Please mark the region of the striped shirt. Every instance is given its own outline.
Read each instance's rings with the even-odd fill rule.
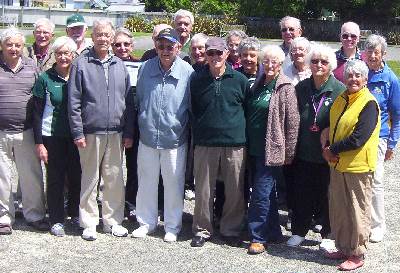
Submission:
[[[0,129],[1,131],[13,133],[18,133],[30,128],[32,128],[32,93],[31,89],[34,83],[38,73],[37,67],[32,59],[22,56],[22,60],[21,64],[15,72],[8,67],[4,61],[2,52],[0,52]]]

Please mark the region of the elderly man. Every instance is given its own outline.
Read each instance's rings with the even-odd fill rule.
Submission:
[[[358,49],[357,45],[359,41],[360,34],[360,30],[359,25],[353,22],[347,22],[342,25],[341,29],[340,38],[342,46],[336,53],[337,63],[337,68],[333,72],[335,77],[340,81],[344,83],[344,69],[345,65],[348,60],[357,59],[361,59],[361,54]]]
[[[170,25],[166,24],[158,24],[153,27],[152,39],[154,43],[154,48],[148,50],[143,53],[141,60],[143,62],[153,58],[157,56],[156,43],[156,39],[161,30],[168,28],[172,28]]]
[[[188,10],[180,9],[174,14],[174,18],[173,25],[175,29],[179,35],[179,41],[182,46],[181,52],[179,56],[186,61],[188,61],[190,46],[191,34],[194,22],[194,18],[193,14],[189,11]]]
[[[290,45],[294,38],[299,37],[302,35],[301,21],[294,17],[286,16],[279,22],[281,33],[281,35],[283,42],[281,45],[281,47],[287,57],[288,53],[289,54]]]
[[[202,33],[196,33],[192,38],[190,44],[191,42],[190,49],[190,53],[192,64],[193,70],[197,71],[203,68],[207,61],[206,62],[205,49],[205,44],[208,38],[208,36]]]
[[[82,53],[82,51],[92,46],[90,39],[85,39],[85,35],[88,28],[83,16],[80,14],[73,14],[67,18],[66,25],[66,30],[67,36],[73,39],[77,45],[78,50],[77,48],[76,54],[78,55]]]
[[[110,20],[105,19],[94,21],[92,37],[94,47],[84,51],[73,63],[68,84],[68,106],[71,131],[75,144],[78,146],[82,170],[80,205],[80,224],[84,229],[81,237],[86,240],[93,240],[97,239],[96,227],[99,223],[99,213],[96,198],[97,185],[101,174],[104,183],[102,203],[103,232],[110,232],[115,236],[121,237],[127,235],[127,229],[121,225],[124,212],[124,187],[122,173],[122,147],[131,148],[133,141],[133,101],[130,95],[130,86],[128,72],[122,60],[109,53],[109,48],[113,40],[114,28]]]
[[[39,18],[34,24],[34,28],[33,35],[35,40],[32,46],[28,47],[27,48],[26,56],[33,59],[36,63],[40,71],[41,72],[45,71],[51,68],[55,61],[54,53],[50,51],[51,47],[51,41],[54,36],[54,31],[55,25],[49,19],[45,18]]]
[[[157,224],[157,191],[160,169],[163,178],[164,188],[164,225],[165,233],[164,242],[175,242],[182,225],[183,201],[187,145],[189,128],[188,124],[190,104],[189,82],[193,70],[191,66],[178,57],[181,46],[178,34],[171,27],[161,31],[156,39],[156,48],[158,56],[144,63],[139,71],[137,87],[137,98],[138,120],[140,135],[140,139],[138,151],[138,178],[139,186],[136,203],[136,216],[140,227],[132,232],[133,237],[142,238],[155,231]]]
[[[243,31],[239,30],[230,30],[226,37],[226,41],[229,51],[229,55],[227,61],[232,67],[235,70],[241,67],[241,62],[239,50],[239,47],[242,40],[247,38],[248,37]]]
[[[0,235],[12,234],[12,226],[15,217],[12,192],[12,177],[13,161],[16,166],[22,193],[23,213],[27,222],[36,229],[45,231],[49,229],[48,223],[44,221],[45,215],[44,194],[41,165],[39,159],[36,155],[32,127],[32,94],[31,89],[35,81],[38,71],[33,60],[22,55],[25,41],[24,35],[15,28],[8,28],[1,33],[0,70],[0,183]]]
[[[194,155],[194,174],[196,185],[196,195],[193,224],[192,228],[194,235],[190,246],[197,247],[202,247],[207,240],[213,235],[213,206],[214,190],[219,169],[220,169],[225,186],[225,202],[220,223],[220,232],[226,242],[230,245],[238,245],[241,226],[245,210],[243,191],[246,146],[244,106],[245,95],[249,88],[249,84],[247,78],[239,72],[233,70],[231,66],[226,63],[229,53],[225,40],[221,38],[213,37],[206,42],[206,57],[208,64],[204,69],[196,73],[191,82],[190,86],[191,90],[193,135],[195,148]]]

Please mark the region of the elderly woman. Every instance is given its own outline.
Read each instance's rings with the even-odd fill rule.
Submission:
[[[133,101],[136,94],[136,83],[138,70],[141,64],[140,59],[132,55],[134,48],[134,39],[132,34],[128,29],[121,27],[116,30],[112,47],[114,54],[123,61],[130,75],[131,92]],[[134,212],[136,205],[136,196],[138,188],[137,167],[138,139],[138,130],[136,122],[135,125],[134,136],[133,138],[134,142],[131,148],[126,148],[125,150],[127,173],[127,178],[125,190],[125,215],[132,220],[134,217]]]
[[[206,34],[200,33],[196,33],[192,38],[190,44],[191,42],[190,49],[190,53],[192,64],[193,70],[197,71],[203,68],[207,61],[206,62],[205,53],[205,44],[208,40],[208,36]]]
[[[300,116],[300,128],[297,146],[296,159],[293,167],[295,175],[293,183],[290,185],[293,196],[292,205],[292,235],[287,244],[290,246],[298,246],[303,242],[311,224],[313,216],[319,216],[322,226],[321,235],[324,240],[330,232],[329,219],[328,197],[329,175],[329,166],[322,156],[322,152],[320,142],[320,136],[322,131],[329,126],[329,112],[333,102],[339,94],[345,90],[344,85],[333,76],[332,72],[336,67],[336,59],[335,54],[331,48],[321,45],[315,45],[306,59],[305,65],[310,67],[312,76],[298,83],[296,86]]]
[[[57,236],[64,236],[64,186],[65,176],[67,175],[69,183],[69,194],[74,193],[73,198],[69,198],[69,205],[74,207],[70,210],[73,214],[72,217],[79,217],[79,200],[81,173],[79,154],[70,134],[70,129],[68,121],[67,102],[67,83],[69,76],[70,67],[77,47],[74,41],[70,38],[64,36],[56,39],[52,47],[57,62],[48,70],[40,75],[33,88],[34,102],[34,132],[37,154],[42,161],[47,165],[47,201],[51,226],[50,234]]]
[[[371,203],[372,192],[371,188],[374,178],[374,173],[376,166],[378,150],[380,125],[379,107],[375,98],[366,87],[368,76],[368,68],[362,60],[351,60],[345,65],[344,76],[347,90],[337,97],[332,106],[330,112],[329,142],[324,139],[320,140],[323,147],[323,156],[329,163],[330,167],[329,211],[332,234],[335,239],[337,251],[333,252],[326,252],[325,256],[332,259],[346,259],[338,268],[342,270],[353,270],[364,265],[364,258],[370,233]]]
[[[309,53],[311,49],[311,45],[307,38],[303,37],[294,38],[290,46],[290,57],[292,62],[283,68],[283,72],[292,80],[292,84],[296,87],[297,83],[311,76],[311,71],[309,66],[306,62],[306,57],[308,53]]]
[[[346,22],[341,26],[340,40],[342,45],[340,49],[336,53],[337,63],[337,67],[334,71],[334,76],[340,81],[344,83],[345,80],[343,76],[345,64],[349,60],[357,59],[361,60],[361,55],[358,49],[357,45],[359,41],[360,35],[360,30],[359,25],[353,22]]]
[[[255,82],[257,76],[258,68],[258,57],[261,45],[258,39],[254,37],[250,37],[242,40],[239,46],[239,52],[242,66],[237,69],[236,70],[242,73],[248,78],[251,85]]]
[[[246,100],[248,147],[248,154],[250,155],[253,172],[252,190],[248,215],[248,226],[251,239],[251,243],[248,249],[248,254],[258,254],[265,251],[265,244],[276,241],[280,241],[282,237],[280,226],[276,196],[276,175],[279,168],[283,165],[289,163],[293,160],[296,146],[299,122],[299,115],[295,90],[289,79],[281,72],[281,66],[285,58],[285,54],[280,47],[271,45],[263,48],[260,55],[264,68],[264,75],[255,82]]]
[[[384,37],[377,35],[370,35],[367,39],[365,45],[365,60],[369,69],[368,80],[367,86],[370,91],[378,101],[381,113],[381,126],[378,153],[378,158],[375,175],[372,184],[372,198],[371,217],[372,215],[370,242],[380,242],[383,238],[386,230],[384,206],[384,185],[383,181],[384,173],[384,161],[393,159],[393,153],[400,136],[400,87],[398,78],[384,61],[384,57],[386,54],[387,44]]]
[[[242,40],[246,38],[247,38],[247,36],[243,31],[239,30],[232,30],[230,31],[229,31],[226,37],[226,42],[228,46],[229,51],[229,55],[227,61],[232,67],[234,69],[238,69],[241,65],[241,61],[239,51],[239,46]]]

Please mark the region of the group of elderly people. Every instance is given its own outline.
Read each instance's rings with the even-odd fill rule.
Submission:
[[[338,267],[342,270],[353,270],[363,265],[368,241],[380,242],[385,232],[383,176],[385,160],[391,160],[400,132],[400,92],[398,79],[384,61],[387,45],[384,36],[372,35],[367,38],[364,51],[360,52],[357,46],[361,34],[358,25],[352,22],[343,23],[340,36],[343,45],[336,53],[327,46],[310,42],[303,37],[300,22],[297,18],[285,17],[280,22],[283,44],[262,47],[257,39],[237,30],[230,32],[225,39],[198,34],[191,36],[193,16],[189,11],[179,10],[174,17],[174,27],[163,24],[155,26],[153,34],[154,48],[147,51],[141,59],[133,57],[133,35],[125,28],[115,29],[109,20],[94,21],[91,42],[84,39],[87,26],[82,16],[76,13],[67,19],[67,36],[60,37],[51,43],[55,26],[47,19],[38,20],[34,29],[35,43],[24,53],[25,36],[15,28],[9,28],[1,33],[0,77],[0,234],[11,234],[15,216],[12,189],[12,163],[16,165],[21,190],[24,216],[29,225],[39,230],[49,230],[55,236],[65,236],[64,195],[68,202],[68,215],[83,228],[82,239],[96,241],[99,221],[98,186],[101,190],[102,223],[104,232],[120,237],[128,236],[128,230],[123,225],[125,200],[136,208],[135,215],[140,226],[132,232],[132,237],[143,238],[157,229],[161,201],[166,242],[175,242],[181,229],[185,180],[195,180],[195,200],[192,247],[201,247],[213,237],[217,227],[222,238],[228,245],[239,246],[243,223],[247,224],[250,240],[249,255],[265,252],[267,244],[283,242],[278,212],[277,182],[285,177],[288,207],[291,211],[292,234],[286,245],[293,247],[301,245],[314,221],[319,221],[322,240],[320,247],[328,258],[345,260]],[[50,226],[46,220],[45,197],[40,160],[46,165],[46,192]],[[125,190],[122,172],[122,156],[125,147],[128,176]]]

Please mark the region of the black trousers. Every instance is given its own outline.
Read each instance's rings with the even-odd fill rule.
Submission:
[[[71,138],[51,136],[43,136],[43,141],[48,153],[47,176],[47,202],[49,214],[49,219],[51,224],[59,223],[63,223],[65,218],[64,211],[64,184],[67,179],[68,183],[68,214],[72,217],[79,216],[79,206],[81,182],[81,170],[79,154],[78,150]]]
[[[295,171],[295,178],[292,184],[291,184],[293,196],[292,208],[293,212],[292,217],[292,234],[304,237],[307,233],[310,227],[314,215],[320,217],[322,227],[321,234],[322,238],[325,238],[330,232],[328,195],[328,191],[330,176],[329,166],[326,164],[313,163],[297,159],[293,167]]]

